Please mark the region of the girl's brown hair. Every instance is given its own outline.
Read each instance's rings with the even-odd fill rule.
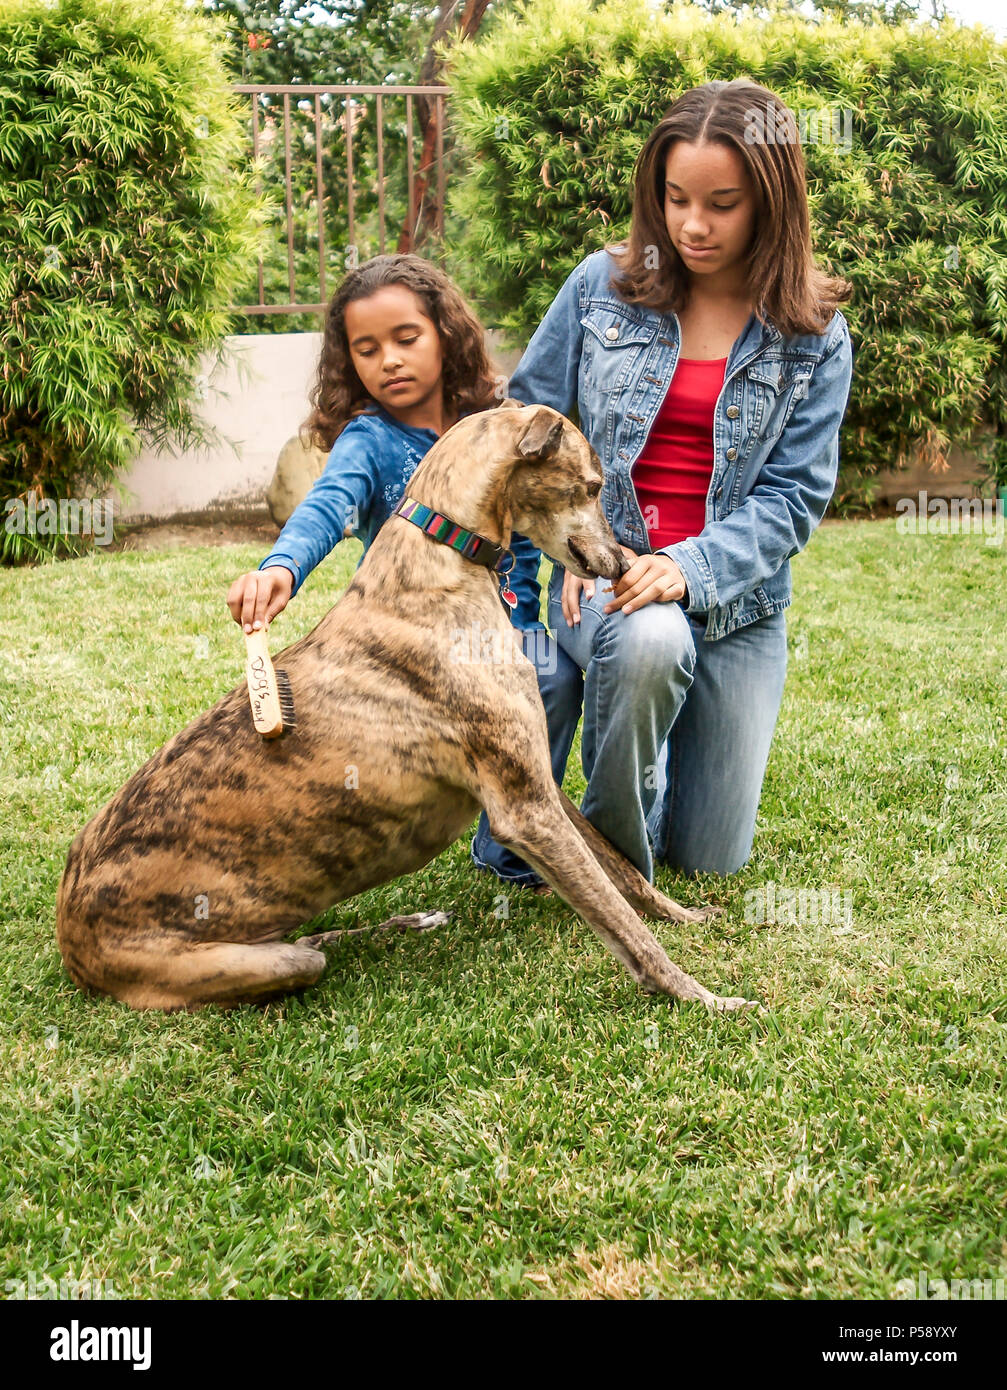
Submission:
[[[346,304],[367,297],[387,285],[400,284],[416,293],[425,312],[437,329],[442,349],[442,380],[445,411],[450,414],[483,409],[500,403],[481,325],[452,280],[436,266],[414,253],[378,255],[347,273],[328,306],[322,349],[310,398],[314,410],[299,430],[302,442],[329,450],[348,421],[374,402],[359,378],[350,356],[344,318]]]
[[[620,261],[620,279],[612,278],[610,288],[624,300],[663,312],[676,311],[687,303],[690,285],[689,274],[670,239],[664,214],[666,156],[674,141],[715,142],[736,150],[748,170],[756,200],[755,228],[747,256],[748,284],[758,318],[771,320],[784,336],[823,333],[839,303],[850,297],[851,284],[817,269],[813,258],[806,187],[806,166],[793,113],[770,90],[745,79],[709,82],[687,91],[672,105],[648,137],[636,161],[634,199],[630,233],[625,242],[605,247]]]

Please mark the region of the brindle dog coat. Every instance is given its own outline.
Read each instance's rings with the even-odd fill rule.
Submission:
[[[674,965],[637,914],[678,922],[702,921],[709,911],[685,909],[661,894],[591,826],[552,781],[544,712],[535,673],[499,600],[497,576],[393,515],[377,535],[345,593],[311,632],[273,658],[289,674],[298,724],[280,738],[266,742],[253,728],[244,681],[164,745],[81,830],[72,842],[57,899],[57,938],[67,969],[77,984],[141,1008],[174,1009],[258,1001],[315,983],[324,969],[326,933],[290,940],[293,931],[332,905],[421,867],[456,840],[485,806],[495,837],[527,861],[584,918],[645,989],[722,1008],[742,1006],[742,998],[719,999]],[[501,545],[517,530],[578,576],[617,579],[628,565],[601,511],[601,464],[582,434],[557,411],[505,401],[501,408],[465,416],[437,441],[410,480],[409,495]],[[479,633],[479,660],[458,660],[458,633]],[[429,924],[423,916],[392,923]]]

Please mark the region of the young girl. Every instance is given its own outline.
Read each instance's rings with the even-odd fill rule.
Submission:
[[[653,855],[684,871],[736,872],[749,858],[764,774],[783,689],[787,658],[784,609],[791,603],[790,558],[805,546],[832,496],[838,468],[838,435],[851,383],[852,355],[847,323],[836,307],[851,288],[816,269],[812,257],[804,162],[792,113],[767,89],[744,80],[711,82],[683,94],[649,135],[636,162],[633,215],[628,240],[588,255],[570,274],[531,341],[508,387],[511,396],[571,414],[573,407],[605,470],[602,506],[632,566],[613,587],[582,580],[553,566],[548,613],[561,647],[585,672],[582,754],[587,787],[581,810],[652,880]]]
[[[463,415],[498,404],[482,328],[453,283],[435,266],[413,253],[376,256],[347,275],[331,300],[306,432],[330,452],[325,469],[281,531],[273,549],[255,571],[238,576],[225,598],[233,618],[248,632],[269,623],[285,607],[310,572],[345,535],[360,534],[365,550],[401,499],[420,460],[441,435]],[[554,775],[561,782],[582,699],[581,669],[560,650],[540,620],[539,553],[526,538],[514,535],[509,543],[516,560],[508,581],[518,601],[510,616],[522,635],[524,652],[536,667],[549,729]],[[543,880],[522,860],[492,839],[484,812],[473,843],[473,859],[508,882],[540,888]]]

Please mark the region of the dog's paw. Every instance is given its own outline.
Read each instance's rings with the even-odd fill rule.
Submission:
[[[724,908],[711,904],[696,908],[686,907],[669,899],[665,899],[665,911],[658,914],[653,913],[652,910],[644,909],[643,915],[650,916],[655,915],[661,920],[690,924],[699,924],[723,914]]]
[[[432,912],[413,914],[413,920],[408,924],[413,930],[424,932],[445,925],[449,922],[453,914],[451,912],[436,911]]]
[[[731,1011],[747,1011],[755,1009],[764,1011],[763,1006],[757,1001],[738,996],[728,997],[714,996],[706,1002],[708,1008],[712,1011],[722,1012]]]

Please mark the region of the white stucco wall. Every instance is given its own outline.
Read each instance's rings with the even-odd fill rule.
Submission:
[[[221,518],[258,512],[268,518],[264,492],[272,478],[279,452],[310,412],[309,394],[321,345],[322,333],[232,335],[226,340],[227,358],[238,357],[212,368],[214,357],[205,358],[207,396],[196,408],[202,418],[235,446],[208,451],[141,452],[120,480],[133,496],[129,502],[116,502],[115,513],[121,521],[164,520],[210,514]],[[487,346],[499,372],[512,371],[521,353],[498,351],[495,332],[487,332]]]

